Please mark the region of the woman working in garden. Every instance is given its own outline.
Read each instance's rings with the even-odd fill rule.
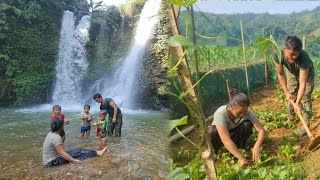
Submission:
[[[248,164],[248,161],[245,157],[240,151],[239,148],[244,148],[245,145],[249,137],[252,133],[252,125],[258,133],[258,137],[256,142],[253,148],[253,159],[256,163],[259,160],[260,150],[265,137],[265,130],[262,124],[258,120],[252,111],[248,110],[250,105],[250,101],[248,97],[244,94],[236,90],[232,90],[230,100],[228,105],[224,105],[220,107],[215,111],[212,124],[208,130],[209,136],[211,137],[211,141],[216,154],[222,143],[228,151],[236,157],[239,161],[241,166],[244,166]]]

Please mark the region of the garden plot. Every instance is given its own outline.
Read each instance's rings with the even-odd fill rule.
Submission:
[[[320,178],[320,166],[317,165],[320,160],[320,150],[316,150],[315,152],[308,152],[308,145],[310,141],[307,136],[302,137],[298,137],[295,131],[301,128],[302,124],[297,117],[297,120],[290,125],[290,128],[286,128],[282,125],[286,119],[287,115],[285,98],[279,89],[279,87],[271,86],[269,87],[265,87],[251,94],[250,98],[252,103],[251,109],[255,112],[262,121],[266,121],[266,123],[263,122],[268,129],[268,136],[264,144],[263,143],[263,148],[268,155],[274,156],[278,156],[279,150],[278,148],[287,144],[288,144],[292,147],[298,147],[293,157],[295,162],[299,162],[304,169],[306,179],[315,179]],[[313,94],[313,118],[311,121],[310,130],[313,135],[316,136],[320,135],[320,104],[319,91],[320,90],[316,89]],[[273,119],[269,123],[267,118]],[[287,151],[290,151],[288,145],[287,147]]]
[[[282,179],[320,179],[320,166],[317,165],[320,160],[320,150],[313,152],[309,152],[307,148],[310,141],[307,136],[300,137],[294,132],[302,126],[298,119],[285,128],[285,122],[287,117],[286,104],[285,98],[279,87],[273,86],[268,86],[255,91],[250,94],[251,105],[250,109],[254,112],[267,130],[267,137],[263,144],[263,148],[260,155],[260,162],[256,164],[250,161],[249,167],[241,168],[236,158],[224,149],[219,150],[216,160],[216,166],[218,179]],[[174,143],[171,153],[173,160],[171,167],[179,166],[183,168],[183,172],[195,179],[200,179],[206,175],[202,164],[198,164],[188,162],[195,157],[198,151],[189,143],[184,138],[179,141]],[[310,130],[313,135],[319,135],[320,131],[318,131],[320,123],[320,98],[317,97],[320,91],[315,91],[313,105],[314,118],[311,122]],[[250,160],[252,155],[250,147],[252,148],[258,134],[255,133],[249,138],[246,149],[241,149],[242,153]],[[193,141],[197,142],[200,129],[196,129],[191,133],[186,136]],[[212,123],[209,120],[208,124]]]

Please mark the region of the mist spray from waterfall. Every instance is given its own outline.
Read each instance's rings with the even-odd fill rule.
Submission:
[[[110,97],[115,100],[118,106],[127,108],[131,109],[135,107],[133,94],[140,88],[136,86],[137,75],[141,68],[142,58],[147,40],[149,39],[152,33],[153,28],[158,21],[158,14],[160,7],[161,0],[148,0],[145,4],[142,11],[136,28],[134,40],[131,46],[130,52],[124,59],[120,59],[121,62],[117,68],[111,76],[105,77],[96,81],[92,86],[89,91],[92,94],[99,92],[101,93],[103,97]]]
[[[82,98],[82,80],[88,66],[88,63],[86,57],[85,45],[89,38],[90,16],[83,16],[80,21],[76,28],[75,27],[74,13],[69,11],[65,11],[63,17],[61,29],[60,34],[60,40],[58,57],[56,67],[56,74],[52,98],[53,104],[59,104],[63,106],[71,106],[80,105]]]

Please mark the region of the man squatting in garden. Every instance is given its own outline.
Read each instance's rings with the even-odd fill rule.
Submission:
[[[288,101],[292,100],[295,102],[294,105],[288,103],[289,118],[287,122],[288,123],[295,117],[295,113],[301,112],[307,125],[310,126],[310,120],[312,116],[312,104],[311,95],[314,89],[314,82],[315,72],[313,64],[307,52],[302,49],[302,45],[301,41],[298,37],[294,36],[287,36],[284,44],[284,48],[281,52],[281,57],[280,61],[275,53],[273,57],[275,64],[279,82],[285,94]],[[299,131],[299,136],[303,136],[307,133],[303,127]],[[285,77],[284,66],[287,70],[287,74]],[[302,111],[300,107],[302,104]]]
[[[254,127],[258,133],[258,138],[254,145],[252,152],[253,159],[256,163],[259,159],[261,146],[265,138],[265,130],[263,126],[259,121],[253,112],[248,109],[250,105],[250,101],[246,94],[241,93],[237,90],[233,89],[231,95],[229,103],[220,107],[215,111],[212,123],[212,125],[208,127],[208,133],[211,138],[211,142],[216,154],[221,146],[223,144],[227,150],[239,160],[241,167],[248,165],[248,161],[244,155],[240,152],[239,148],[244,148],[245,145],[249,137],[253,132],[251,127]]]
[[[93,99],[100,104],[100,110],[106,110],[109,115],[107,128],[107,132],[109,136],[113,135],[114,134],[116,136],[121,136],[122,118],[122,114],[120,109],[113,100],[114,99],[109,98],[105,98],[105,99],[101,96],[102,95],[98,93],[93,96]]]

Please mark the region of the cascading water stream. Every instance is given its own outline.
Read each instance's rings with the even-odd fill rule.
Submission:
[[[125,59],[118,60],[121,61],[118,65],[117,69],[110,76],[102,78],[98,80],[93,84],[89,90],[90,94],[89,99],[93,97],[90,96],[98,92],[99,92],[105,97],[110,97],[114,99],[118,106],[128,108],[130,109],[134,107],[134,101],[133,93],[140,88],[135,86],[136,77],[141,68],[142,58],[145,48],[146,43],[150,36],[152,32],[153,27],[158,21],[158,14],[160,7],[161,0],[148,0],[145,4],[141,13],[139,21],[136,30],[135,34],[134,41],[131,46],[131,50]]]
[[[56,68],[56,77],[54,87],[52,100],[54,104],[59,104],[63,106],[73,106],[77,105],[81,103],[82,92],[82,88],[81,83],[88,64],[86,57],[85,46],[86,43],[89,39],[90,16],[83,16],[75,29],[74,13],[69,11],[65,11],[63,17],[61,30],[60,35],[60,40],[58,58]]]

